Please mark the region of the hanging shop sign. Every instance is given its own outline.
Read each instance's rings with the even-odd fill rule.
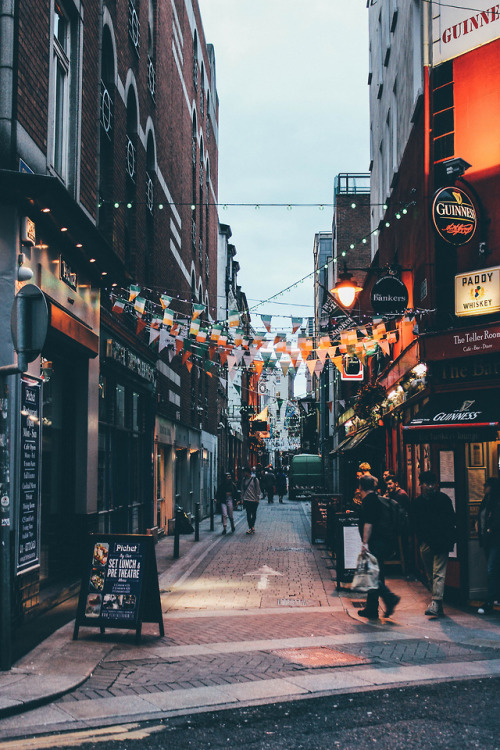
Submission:
[[[346,381],[362,381],[364,377],[364,367],[360,360],[354,356],[344,355],[342,359],[341,380]]]
[[[101,633],[108,627],[113,628],[135,629],[137,642],[140,638],[143,622],[158,623],[161,637],[164,633],[154,542],[153,536],[137,535],[117,535],[93,534],[89,537],[86,553],[87,566],[82,580],[73,637],[77,639],[80,626],[100,627]]]
[[[500,324],[492,324],[466,330],[458,330],[427,336],[423,336],[421,340],[421,353],[422,361],[431,360],[455,359],[461,357],[500,352]]]
[[[478,316],[500,311],[500,266],[498,266],[471,273],[455,275],[455,316]]]
[[[41,380],[23,374],[21,378],[20,393],[20,428],[19,461],[20,481],[19,514],[16,532],[17,536],[16,551],[16,568],[18,574],[38,567],[40,563],[40,518],[41,496],[40,468],[41,464],[42,384]]]
[[[461,189],[454,187],[447,187],[439,190],[434,197],[432,208],[432,218],[434,227],[439,236],[450,244],[457,246],[465,244],[471,240],[475,233],[477,225],[477,217],[475,208],[469,196]]]
[[[405,285],[400,279],[393,275],[388,275],[380,278],[374,285],[371,292],[371,302],[374,312],[381,314],[395,314],[404,312],[408,304],[408,291]]]

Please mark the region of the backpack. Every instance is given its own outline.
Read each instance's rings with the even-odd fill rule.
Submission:
[[[397,501],[391,498],[378,495],[378,499],[382,510],[377,530],[381,537],[389,540],[393,540],[407,532],[408,528],[408,513]]]

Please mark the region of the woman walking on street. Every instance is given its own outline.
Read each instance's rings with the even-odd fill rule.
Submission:
[[[241,498],[247,513],[247,517],[248,529],[247,534],[254,534],[255,530],[255,524],[258,506],[261,492],[259,482],[256,476],[252,472],[250,466],[244,468],[244,474],[241,487]]]
[[[227,521],[229,517],[232,532],[234,532],[235,528],[233,512],[233,505],[236,495],[236,487],[232,479],[231,473],[227,472],[217,492],[217,499],[221,505],[221,511],[223,527],[222,533],[224,536],[227,532]]]

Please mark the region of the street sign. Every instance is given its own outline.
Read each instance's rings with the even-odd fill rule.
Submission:
[[[49,316],[47,302],[44,294],[35,284],[28,284],[20,289],[14,300],[11,312],[11,332],[14,348],[24,364],[20,369],[24,370],[27,363],[34,361],[40,354],[45,342],[48,329]]]

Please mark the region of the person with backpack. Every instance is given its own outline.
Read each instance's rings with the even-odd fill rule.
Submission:
[[[255,523],[261,492],[259,481],[249,466],[245,466],[243,473],[243,478],[241,488],[241,498],[246,510],[248,527],[247,534],[252,535],[255,533]]]
[[[390,618],[401,598],[393,593],[385,583],[385,576],[384,563],[394,543],[393,532],[393,524],[388,506],[383,503],[384,499],[376,493],[377,479],[369,474],[365,474],[359,478],[360,497],[362,501],[359,525],[359,530],[362,541],[362,553],[370,552],[377,560],[379,567],[379,580],[378,589],[373,589],[368,591],[365,607],[358,612],[359,616],[378,620],[379,598],[382,598],[385,605],[385,617]]]
[[[453,549],[456,539],[456,526],[455,513],[452,502],[449,496],[439,490],[436,474],[431,471],[425,471],[420,474],[419,479],[421,494],[411,503],[411,516],[412,524],[420,549],[420,553],[426,574],[432,590],[432,600],[425,612],[426,616],[435,617],[443,616],[443,602],[446,572],[449,554]]]
[[[383,496],[398,503],[398,524],[396,542],[397,554],[401,561],[403,572],[405,575],[411,567],[410,543],[409,534],[409,518],[410,500],[408,494],[401,488],[395,475],[388,472],[384,472],[384,478],[386,490]]]

